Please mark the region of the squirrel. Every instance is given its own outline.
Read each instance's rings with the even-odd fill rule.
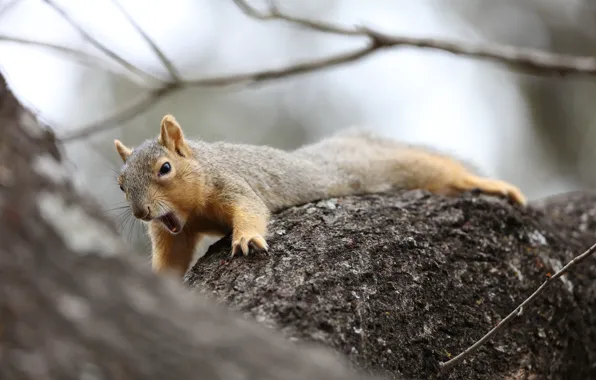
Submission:
[[[189,268],[196,246],[203,236],[232,234],[231,258],[240,253],[248,255],[251,250],[268,252],[267,227],[270,215],[283,209],[319,200],[344,196],[378,193],[399,189],[424,189],[436,194],[451,196],[474,190],[487,194],[505,197],[517,205],[526,206],[526,198],[517,187],[504,181],[478,176],[462,162],[420,146],[411,145],[376,136],[372,132],[349,129],[314,143],[289,151],[263,146],[217,142],[211,143],[185,138],[182,128],[171,114],[162,118],[159,135],[133,148],[126,147],[120,140],[114,140],[115,147],[123,162],[117,181],[135,217],[147,223],[152,247],[152,269],[154,273],[172,271],[183,277]]]

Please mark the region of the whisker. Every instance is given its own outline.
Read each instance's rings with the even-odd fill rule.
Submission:
[[[132,241],[132,233],[135,226],[136,220],[137,219],[133,217],[129,219],[132,221],[129,224],[128,232],[127,234],[128,242],[131,243]]]
[[[121,232],[122,233],[123,233],[125,228],[126,228],[127,224],[130,220],[131,215],[129,214],[131,213],[121,213],[121,214],[117,216],[116,221],[117,219],[118,228]]]
[[[104,209],[105,212],[109,212],[123,210],[130,208],[126,205],[122,205],[124,206],[120,206],[109,209]]]

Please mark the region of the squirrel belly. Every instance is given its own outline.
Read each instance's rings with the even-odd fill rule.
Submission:
[[[271,213],[290,207],[326,198],[383,192],[399,189],[424,189],[437,194],[455,195],[472,190],[508,198],[515,203],[525,205],[527,200],[518,188],[504,181],[478,176],[462,162],[423,147],[409,145],[376,136],[369,132],[353,130],[339,133],[323,140],[291,151],[284,151],[270,147],[227,143],[223,142],[209,143],[185,138],[182,129],[173,116],[167,114],[162,120],[159,136],[132,149],[115,139],[116,150],[124,162],[118,181],[135,216],[149,223],[149,234],[152,244],[152,267],[155,272],[171,271],[183,276],[192,261],[194,248],[205,234],[224,234],[232,232],[232,256],[237,253],[247,254],[253,249],[267,251],[267,224]]]

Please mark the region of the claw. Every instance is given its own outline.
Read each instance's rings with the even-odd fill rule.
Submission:
[[[237,239],[232,243],[232,247],[231,258],[232,258],[237,254],[241,252],[245,257],[249,254],[251,250],[263,250],[267,253],[269,248],[267,243],[264,238],[260,235],[256,234],[257,235],[247,236],[249,237],[243,236]]]

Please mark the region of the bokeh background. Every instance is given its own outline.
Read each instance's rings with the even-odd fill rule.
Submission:
[[[594,104],[596,85],[592,76],[548,77],[516,72],[508,65],[412,47],[386,49],[351,64],[247,86],[193,87],[170,93],[147,110],[115,128],[65,145],[73,180],[117,219],[118,212],[108,211],[122,204],[122,197],[115,180],[120,161],[112,145],[115,137],[132,146],[157,134],[163,114],[173,113],[183,126],[188,137],[268,145],[290,149],[356,124],[400,140],[428,144],[473,162],[486,174],[514,182],[532,199],[571,190],[593,188],[596,183],[595,158],[596,129]],[[277,68],[353,49],[366,42],[359,38],[324,34],[278,21],[261,21],[248,17],[230,0],[176,0],[164,1],[128,0],[59,0],[54,1],[96,39],[138,67],[164,79],[169,74],[144,39],[124,15],[123,8],[172,61],[184,79],[196,79]],[[284,13],[335,23],[348,27],[362,25],[391,34],[455,40],[489,44],[502,43],[573,55],[592,56],[596,49],[596,0],[275,0]],[[72,55],[11,41],[5,37],[27,39],[66,46],[108,59],[85,39],[77,29],[43,0],[0,0],[0,67],[18,98],[33,110],[60,135],[113,115],[146,96],[156,83],[132,77],[112,62],[107,70],[82,64]],[[147,247],[140,225],[133,225],[128,233],[131,242]],[[250,0],[250,4],[263,10],[267,1]]]

